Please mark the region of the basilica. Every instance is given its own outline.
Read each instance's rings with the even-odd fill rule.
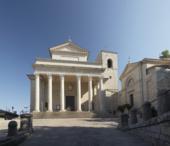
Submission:
[[[27,75],[30,81],[30,112],[51,112],[80,111],[112,112],[113,108],[113,98],[114,93],[118,92],[118,64],[117,53],[104,50],[101,50],[98,54],[95,61],[91,62],[90,63],[88,59],[90,54],[87,49],[82,48],[76,44],[71,41],[67,41],[62,44],[57,45],[53,47],[49,48],[50,58],[36,58],[36,59],[32,66],[34,70],[32,74]]]

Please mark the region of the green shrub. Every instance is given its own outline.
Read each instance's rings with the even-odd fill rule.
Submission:
[[[124,107],[129,111],[132,107],[132,105],[128,104],[124,104]]]
[[[122,113],[124,112],[125,108],[123,105],[119,105],[117,109],[119,111]]]
[[[162,51],[161,53],[162,57],[161,55],[160,58],[170,58],[170,54],[169,50],[165,49],[167,50]]]

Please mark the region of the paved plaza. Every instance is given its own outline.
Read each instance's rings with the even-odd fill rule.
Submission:
[[[87,119],[79,118],[77,119],[75,118],[71,119],[51,119],[53,120],[47,119],[36,119],[33,121],[35,129],[33,135],[28,138],[25,142],[20,145],[23,146],[39,146],[37,145],[46,146],[151,146],[151,144],[145,142],[141,139],[138,137],[133,136],[124,132],[120,131],[116,128],[117,124],[116,119],[112,119],[86,118]]]

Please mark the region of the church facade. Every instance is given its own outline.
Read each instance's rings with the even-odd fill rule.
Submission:
[[[160,93],[163,91],[170,90],[170,77],[169,79],[170,73],[170,69],[169,65],[170,63],[170,59],[168,58],[161,58],[157,59],[149,58],[145,58],[142,60],[137,62],[129,63],[126,66],[123,72],[120,77],[122,87],[120,93],[119,91],[118,100],[119,100],[118,105],[129,104],[134,107],[136,108],[140,108],[145,102],[151,102],[153,107],[154,106],[157,110],[158,104],[158,98],[160,97]]]
[[[77,45],[70,41],[64,43],[50,48],[49,51],[51,58],[47,59],[41,58],[37,58],[33,65],[34,72],[27,75],[30,80],[30,112],[40,112],[71,111],[85,111],[108,112],[112,110],[112,95],[118,91],[118,70],[117,53],[106,51],[101,51],[94,62],[89,62],[88,60],[89,52],[85,49],[81,48]]]

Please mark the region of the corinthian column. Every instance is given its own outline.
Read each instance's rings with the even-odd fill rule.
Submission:
[[[63,92],[65,92],[64,88],[65,90],[64,83],[64,75],[60,75],[60,111],[65,111],[65,93]]]
[[[92,97],[93,93],[92,88],[92,77],[89,77],[88,80],[88,92],[89,96],[88,105],[88,110],[91,111],[92,111]]]
[[[34,111],[36,112],[39,112],[40,110],[40,79],[39,74],[36,74],[35,77],[35,106],[34,109],[35,107]]]
[[[53,111],[52,106],[52,76],[50,73],[48,76],[48,111],[51,112]]]
[[[77,111],[81,111],[81,77],[79,76],[77,76]]]
[[[103,112],[104,111],[104,107],[103,104],[104,106],[103,95],[104,97],[103,90],[103,79],[104,78],[100,77],[99,86],[100,90],[99,91],[99,102],[100,108],[100,112]]]

